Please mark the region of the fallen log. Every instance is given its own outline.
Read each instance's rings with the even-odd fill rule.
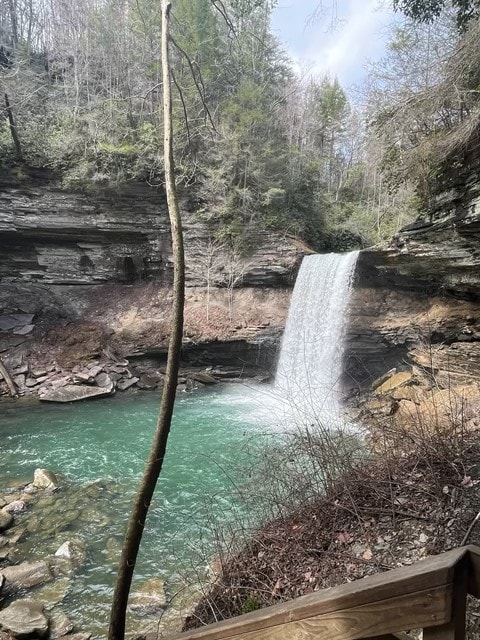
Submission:
[[[0,374],[5,381],[12,397],[18,397],[18,395],[15,384],[14,384],[13,380],[8,372],[1,359],[0,360]]]

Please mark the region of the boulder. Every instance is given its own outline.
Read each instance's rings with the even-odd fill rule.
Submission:
[[[373,390],[375,390],[390,378],[397,373],[397,369],[393,368],[388,371],[375,380],[371,385]]]
[[[14,375],[25,374],[27,374],[29,370],[29,368],[27,364],[22,364],[21,366],[17,368],[13,371]]]
[[[95,383],[98,387],[105,388],[111,387],[113,386],[113,382],[109,375],[104,372],[100,372],[95,378]]]
[[[27,313],[16,313],[11,315],[11,319],[12,318],[17,322],[17,326],[23,326],[31,324],[35,316],[35,314]]]
[[[12,513],[19,513],[25,510],[26,509],[26,505],[24,501],[20,500],[14,500],[8,504],[4,507],[2,509],[3,512]]]
[[[152,578],[145,581],[133,589],[130,595],[128,607],[132,611],[139,612],[146,615],[151,615],[156,613],[166,607],[166,598],[164,586],[164,581],[158,578]]]
[[[0,531],[3,531],[9,528],[13,523],[13,516],[9,513],[3,510],[3,509],[1,510],[0,511]]]
[[[428,391],[424,388],[416,386],[405,386],[396,388],[391,395],[392,398],[396,400],[408,400],[414,402],[418,404],[424,400],[428,395]]]
[[[98,365],[98,364],[90,363],[92,364],[87,367],[88,374],[93,378],[95,378],[103,371],[103,367]]]
[[[38,492],[38,489],[32,484],[34,483],[29,483],[31,484],[27,484],[24,488],[24,492],[29,495],[34,494]]]
[[[18,527],[18,526],[10,529],[7,534],[9,543],[11,545],[15,545],[19,542],[20,542],[22,538],[26,532],[26,527]]]
[[[35,470],[34,475],[33,486],[39,489],[48,489],[53,490],[57,489],[59,485],[57,478],[54,473],[48,470],[39,468]]]
[[[69,634],[68,636],[68,640],[90,640],[92,634],[87,632],[76,632],[78,633]]]
[[[32,370],[31,372],[31,376],[33,376],[35,378],[41,378],[47,375],[48,372],[46,370],[42,369],[37,369],[39,370]]]
[[[0,612],[0,629],[8,632],[20,640],[35,637],[43,637],[47,635],[48,631],[48,621],[44,614],[42,603],[32,599],[22,599],[14,602],[5,609]]]
[[[77,567],[83,564],[86,558],[86,547],[84,543],[78,540],[72,541],[73,540],[68,540],[61,545],[54,554],[56,558],[67,560],[71,563],[72,566]]]
[[[120,391],[124,391],[133,386],[139,382],[139,378],[138,377],[134,377],[130,378],[123,378],[117,382],[117,387]]]
[[[20,589],[30,588],[44,583],[54,579],[49,566],[45,561],[38,561],[36,562],[24,562],[18,565],[7,567],[2,570],[5,580],[5,588],[12,592]]]
[[[67,384],[66,386],[60,388],[47,391],[40,397],[41,401],[47,402],[66,403],[111,395],[114,391],[113,384],[107,387],[93,387]]]
[[[114,566],[118,565],[119,560],[122,548],[122,544],[120,540],[113,536],[112,536],[107,539],[105,552],[107,561],[110,564]]]
[[[21,327],[17,328],[12,332],[16,335],[25,335],[29,334],[34,330],[35,326],[36,325],[31,324]]]
[[[13,329],[20,324],[19,323],[13,316],[2,315],[4,316],[0,316],[0,330],[3,331],[7,331]]]
[[[193,379],[198,382],[203,383],[201,384],[212,385],[217,384],[217,380],[211,375],[209,373],[203,372],[198,372],[193,374]]]
[[[4,548],[0,548],[0,561],[2,561],[2,562],[10,558],[11,550],[7,548],[3,547]]]
[[[21,390],[25,388],[26,378],[25,374],[21,374],[13,377],[13,380],[16,386]]]
[[[71,586],[71,579],[64,577],[46,584],[35,590],[35,597],[43,603],[46,610],[49,611],[59,604],[63,602]]]
[[[148,390],[155,389],[159,383],[160,379],[157,377],[145,374],[141,374],[140,378],[137,383],[140,389],[144,390]]]

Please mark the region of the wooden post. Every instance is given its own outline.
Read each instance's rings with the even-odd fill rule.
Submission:
[[[423,640],[465,640],[466,622],[466,614],[467,586],[469,574],[465,565],[459,567],[459,570],[454,579],[452,609],[452,618],[450,622],[441,626],[424,629],[423,634]]]

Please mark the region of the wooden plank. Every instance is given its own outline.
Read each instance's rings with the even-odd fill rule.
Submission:
[[[434,624],[443,624],[450,617],[451,605],[451,587],[439,587],[417,594],[397,597],[367,605],[334,612],[257,631],[246,633],[241,632],[232,637],[236,640],[304,640],[359,640],[367,636],[375,636],[411,628],[419,628]]]
[[[308,618],[265,627],[260,630],[248,631],[239,628],[235,634],[227,636],[218,634],[218,629],[212,630],[215,625],[195,631],[182,634],[177,637],[192,640],[223,640],[228,637],[234,640],[307,640],[353,640],[373,637],[408,629],[444,624],[450,620],[452,604],[452,584],[413,594],[399,596],[374,603],[332,612]],[[214,635],[209,635],[213,630]]]
[[[457,640],[455,633],[455,631],[450,622],[446,625],[443,625],[439,627],[426,628],[423,632],[423,640]],[[463,640],[464,640],[465,636],[463,634],[458,640]]]
[[[461,548],[433,557],[412,565],[362,579],[352,583],[310,594],[285,603],[187,632],[171,636],[166,640],[225,640],[242,634],[246,634],[293,622],[299,621],[365,605],[371,606],[378,602],[448,585],[453,582],[455,566],[470,553],[467,548]],[[410,626],[406,625],[402,628],[420,628],[422,624]],[[394,631],[389,628],[388,632]]]

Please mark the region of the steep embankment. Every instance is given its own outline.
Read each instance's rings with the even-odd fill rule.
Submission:
[[[478,453],[480,392],[480,221],[479,174],[468,181],[437,195],[427,218],[404,230],[388,248],[362,252],[358,263],[357,284],[352,298],[347,332],[346,383],[358,392],[350,397],[355,421],[365,427],[363,441],[372,456],[356,455],[359,447],[342,451],[337,435],[322,424],[296,437],[284,460],[275,452],[265,467],[266,479],[255,486],[281,486],[281,491],[268,494],[279,515],[237,545],[234,553],[218,559],[214,582],[185,624],[190,629],[228,616],[240,614],[418,560],[463,544],[480,542],[480,531],[477,523],[480,504]],[[477,604],[470,603],[468,625],[470,638],[480,638]],[[299,469],[318,469],[301,480],[294,474],[296,454]],[[312,475],[322,478],[320,490],[311,480]],[[385,374],[392,366],[403,371]]]
[[[12,185],[11,180],[0,185],[0,352],[21,392],[44,390],[93,377],[85,367],[88,361],[97,360],[94,366],[100,366],[109,377],[126,385],[134,377],[148,376],[143,386],[154,386],[161,381],[161,367],[166,351],[172,275],[171,246],[164,193],[143,184],[128,184],[115,189],[79,193],[65,192],[43,171]],[[234,377],[246,370],[251,374],[263,371],[271,366],[288,309],[290,291],[304,248],[291,239],[269,232],[250,233],[248,250],[241,253],[232,249],[229,240],[217,240],[211,228],[195,214],[195,205],[184,195],[182,201],[187,259],[187,292],[184,364],[197,367],[222,366],[217,375]]]

